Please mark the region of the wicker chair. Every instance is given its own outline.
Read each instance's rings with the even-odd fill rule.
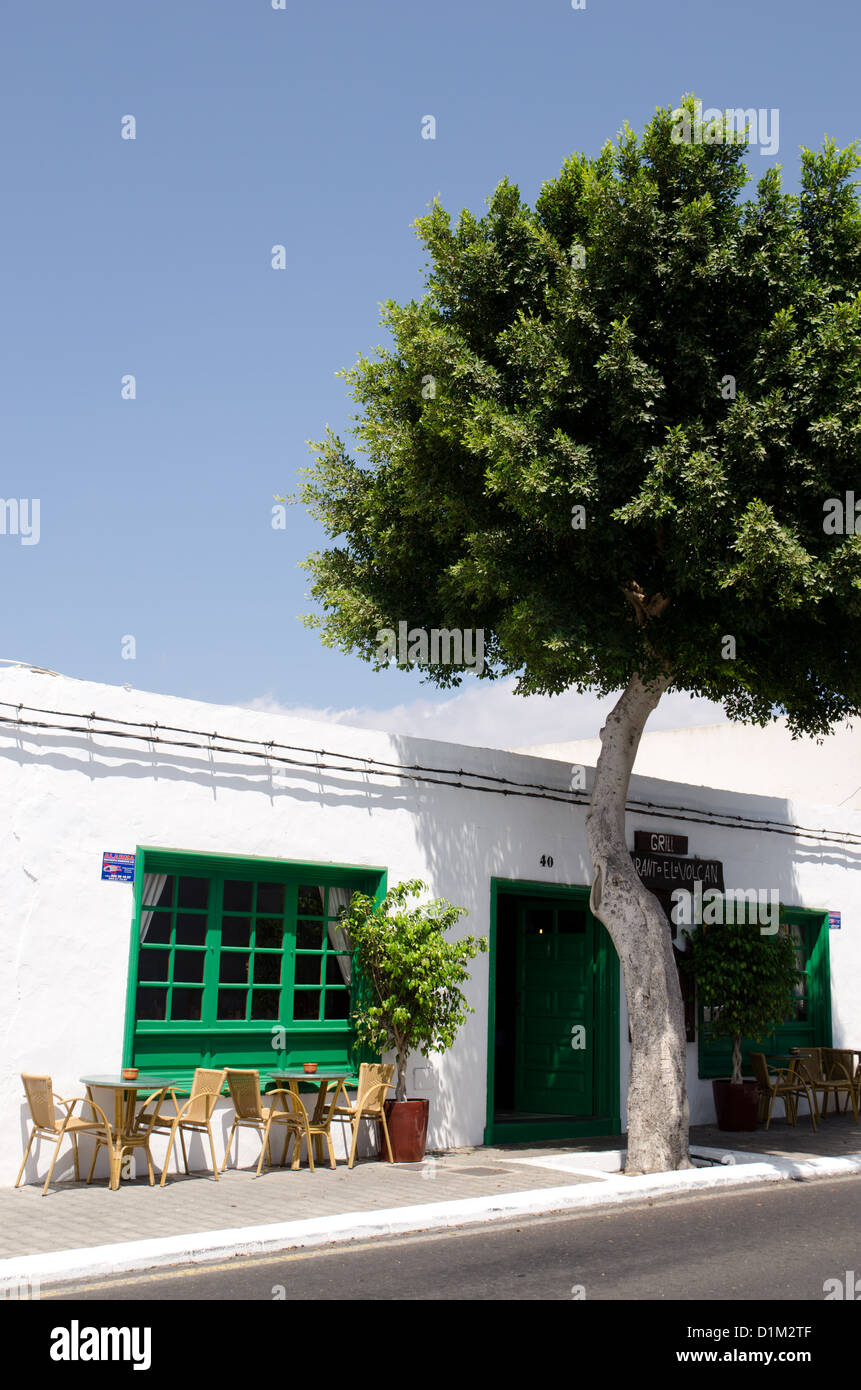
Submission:
[[[344,1123],[349,1122],[352,1127],[352,1139],[348,1167],[352,1168],[354,1164],[361,1120],[365,1119],[380,1122],[390,1163],[394,1161],[386,1119],[384,1104],[387,1090],[391,1089],[395,1068],[393,1064],[373,1064],[361,1063],[359,1071],[358,1088],[355,1102],[351,1105],[345,1092],[345,1108],[332,1106],[329,1118]]]
[[[836,1063],[827,1072],[823,1054],[832,1050],[819,1047],[801,1049],[794,1049],[797,1072],[812,1092],[816,1103],[818,1092],[823,1098],[821,1111],[816,1111],[821,1118],[827,1113],[829,1096],[833,1096],[835,1111],[839,1112],[838,1096],[845,1095],[851,1100],[856,1123],[858,1119],[858,1102],[856,1096],[854,1083],[851,1073]]]
[[[749,1055],[755,1078],[759,1086],[761,1102],[759,1119],[766,1121],[765,1128],[769,1127],[775,1100],[783,1099],[787,1122],[797,1125],[797,1105],[799,1096],[803,1095],[808,1101],[813,1128],[817,1128],[815,1106],[804,1080],[797,1076],[793,1068],[777,1068],[772,1079],[765,1054],[752,1051]]]
[[[236,1069],[227,1068],[226,1077],[235,1113],[224,1157],[219,1171],[223,1171],[228,1159],[234,1135],[238,1128],[253,1128],[262,1134],[262,1146],[255,1176],[260,1176],[265,1157],[268,1167],[271,1163],[270,1139],[272,1126],[284,1126],[284,1142],[280,1162],[283,1167],[291,1137],[308,1140],[309,1168],[313,1171],[314,1163],[307,1115],[302,1105],[290,1091],[280,1089],[267,1093],[266,1101],[280,1097],[284,1103],[280,1107],[276,1104],[264,1105],[260,1090],[260,1079],[258,1070]]]
[[[854,1072],[854,1052],[847,1050],[828,1048],[821,1048],[822,1061],[826,1081],[839,1083],[839,1094],[846,1094],[846,1100],[842,1108],[844,1112],[852,1102],[854,1117],[857,1124],[861,1107],[861,1068]],[[835,1106],[838,1101],[835,1095]]]
[[[54,1094],[51,1076],[28,1074],[24,1073],[22,1079],[32,1122],[30,1137],[16,1181],[15,1188],[20,1182],[35,1137],[50,1139],[55,1142],[55,1149],[42,1192],[46,1195],[62,1141],[66,1135],[71,1136],[73,1145],[75,1181],[80,1179],[77,1137],[83,1134],[102,1136],[98,1142],[110,1144],[110,1125],[103,1111],[88,1097],[64,1099]],[[89,1106],[101,1119],[90,1121],[72,1115],[73,1108],[80,1103]],[[57,1113],[57,1105],[65,1107],[65,1113],[60,1120]]]
[[[185,1173],[189,1174],[188,1158],[184,1135],[189,1132],[208,1136],[212,1160],[213,1180],[218,1181],[218,1169],[214,1140],[211,1128],[211,1118],[225,1081],[225,1070],[198,1068],[194,1074],[189,1098],[181,1106],[175,1091],[171,1089],[171,1098],[174,1108],[174,1114],[157,1112],[151,1118],[149,1133],[160,1133],[169,1135],[167,1150],[159,1186],[164,1186],[175,1141],[178,1134],[181,1148]],[[149,1119],[144,1108],[137,1117],[136,1128],[142,1127]]]

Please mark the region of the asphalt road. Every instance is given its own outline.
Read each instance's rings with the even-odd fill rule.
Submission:
[[[854,1271],[861,1300],[861,1177],[765,1185],[733,1194],[701,1194],[596,1213],[570,1214],[409,1238],[384,1239],[265,1258],[241,1257],[217,1265],[181,1267],[140,1277],[95,1281],[43,1291],[42,1300],[244,1301],[311,1301],[368,1299],[378,1301],[547,1301],[598,1300],[752,1302],[799,1300],[823,1305],[825,1280],[836,1279],[845,1287],[847,1271]]]

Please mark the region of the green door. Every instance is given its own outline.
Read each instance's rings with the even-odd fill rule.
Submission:
[[[518,907],[517,937],[515,1047],[515,1109],[522,1113],[579,1116],[594,1115],[593,1079],[594,1073],[593,1001],[594,963],[594,920],[586,907],[558,906],[545,901],[525,899]]]

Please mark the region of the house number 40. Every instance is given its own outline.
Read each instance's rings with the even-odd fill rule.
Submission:
[[[541,866],[549,868],[553,867],[554,861],[552,855],[541,855],[540,862]]]

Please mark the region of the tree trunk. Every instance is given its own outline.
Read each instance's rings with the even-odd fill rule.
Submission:
[[[408,1052],[405,1046],[398,1045],[396,1050],[397,1068],[397,1078],[395,1100],[400,1101],[407,1099],[406,1073]]]
[[[742,1059],[741,1042],[742,1040],[740,1035],[733,1035],[732,1081],[732,1084],[742,1084]]]
[[[683,1004],[667,919],[655,896],[639,881],[626,842],[625,809],[631,773],[645,722],[672,679],[668,673],[647,689],[635,675],[617,702],[600,734],[602,746],[586,825],[594,874],[590,902],[592,913],[606,926],[621,961],[629,1018],[632,1044],[627,1110],[627,1172],[656,1172],[690,1167],[688,1107],[685,1082],[686,1046]]]

